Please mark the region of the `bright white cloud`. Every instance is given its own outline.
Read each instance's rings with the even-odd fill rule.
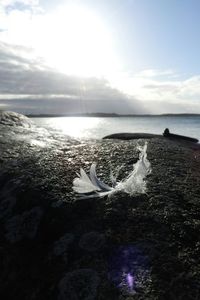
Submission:
[[[180,75],[170,70],[165,70],[161,71],[155,70],[144,70],[138,73],[129,75],[125,73],[119,74],[114,78],[110,78],[113,87],[118,87],[122,91],[128,95],[131,100],[131,96],[141,101],[146,109],[151,113],[174,113],[182,112],[200,113],[200,76],[195,76],[182,79]]]
[[[138,78],[140,76],[144,78],[151,78],[165,76],[169,76],[167,77],[171,76],[173,77],[175,76],[175,72],[172,70],[171,69],[167,70],[150,69],[147,69],[142,71],[137,74]]]
[[[15,6],[16,4],[16,7],[22,4],[29,6],[38,6],[39,4],[39,0],[1,0],[0,6],[6,8],[4,7],[11,6]]]
[[[183,98],[189,98],[195,100],[199,100],[200,98],[200,76],[194,76],[184,81],[182,85],[180,90],[180,94],[182,97]]]
[[[41,7],[39,5],[39,1],[35,0],[21,0],[17,1],[13,0],[4,0],[0,2],[0,40],[11,44],[24,45],[30,45],[31,34],[34,32],[30,29],[33,27],[33,19],[36,23],[37,16],[41,15],[42,11]]]
[[[16,7],[11,10],[7,13],[1,10],[0,27],[4,31],[0,33],[0,40],[10,44],[22,45],[33,48],[36,56],[42,56],[48,65],[66,73],[86,76],[105,76],[118,67],[118,62],[115,54],[113,50],[112,38],[101,19],[94,13],[82,7],[70,6],[63,6],[49,14],[42,13],[38,10],[34,14],[32,10],[21,10]],[[26,1],[30,7],[38,4],[38,2]]]

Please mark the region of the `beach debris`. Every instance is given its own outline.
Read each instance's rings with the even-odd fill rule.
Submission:
[[[113,174],[111,177],[112,187],[103,182],[97,177],[96,172],[96,164],[94,163],[91,165],[89,175],[87,175],[85,171],[81,168],[80,170],[80,174],[77,174],[77,177],[73,181],[73,190],[77,193],[81,194],[82,199],[98,197],[103,197],[107,195],[110,195],[115,192],[119,191],[123,191],[131,195],[139,193],[146,193],[146,183],[145,179],[147,175],[151,173],[151,165],[147,157],[147,143],[146,141],[143,147],[138,145],[137,147],[140,152],[139,156],[139,160],[133,165],[133,171],[129,174],[127,178],[117,183],[116,178],[113,177]]]

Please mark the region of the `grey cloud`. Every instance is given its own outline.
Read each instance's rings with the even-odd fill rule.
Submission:
[[[0,44],[0,94],[5,96],[5,100],[0,101],[1,105],[12,107],[11,102],[14,110],[23,110],[40,111],[46,112],[46,110],[50,110],[56,113],[63,112],[80,112],[79,104],[82,103],[83,110],[85,106],[88,112],[93,112],[98,111],[105,112],[130,113],[130,108],[132,113],[142,113],[142,108],[140,102],[133,98],[131,99],[125,94],[116,89],[110,87],[107,81],[103,79],[93,78],[82,78],[63,74],[46,67],[40,60],[33,60],[23,57],[19,54],[20,50],[25,51],[28,50],[22,48]],[[11,94],[15,95],[15,99],[6,101],[6,97]],[[17,99],[23,95],[29,95],[28,99]]]
[[[80,96],[80,94],[86,93],[89,97],[95,96],[95,93],[102,97],[107,96],[115,97],[116,95],[125,97],[124,95],[118,91],[113,89],[108,86],[106,81],[94,78],[81,78],[70,76],[56,72],[49,68],[44,69],[45,67],[37,61],[32,61],[29,59],[24,58],[11,51],[9,52],[6,47],[0,47],[0,93],[10,94],[13,93],[17,94],[44,95],[54,94],[63,95],[63,94]]]
[[[33,99],[20,99],[4,100],[0,100],[0,108],[7,110],[13,110],[17,112],[37,114],[37,113],[58,114],[90,113],[98,112],[107,113],[113,113],[124,114],[137,113],[139,114],[144,113],[145,109],[141,107],[140,103],[134,102],[134,104],[127,102],[122,99],[109,99],[108,101],[96,100],[89,100],[87,99],[83,100],[79,99],[61,98],[37,98]]]
[[[0,43],[0,92],[1,98],[4,97],[4,100],[0,100],[0,108],[12,110],[25,113],[51,113],[59,114],[103,112],[124,114],[159,113],[187,112],[200,111],[199,105],[194,106],[187,101],[187,105],[183,103],[184,97],[190,95],[190,99],[197,97],[191,96],[191,82],[187,81],[184,85],[179,82],[173,83],[168,82],[164,83],[155,82],[155,84],[144,85],[145,90],[150,92],[151,98],[147,101],[138,101],[134,97],[130,98],[125,94],[116,89],[110,87],[108,82],[104,79],[92,78],[83,78],[62,74],[45,66],[41,59],[30,59],[30,49],[18,46],[10,46]],[[169,95],[170,101],[164,100],[155,102],[150,100],[166,99]],[[192,86],[199,86],[193,78]],[[5,100],[12,94],[13,100]],[[194,88],[192,88],[193,93],[194,95]],[[23,95],[25,99],[21,99]]]
[[[175,86],[171,84],[150,84],[142,86],[147,89],[173,89]]]
[[[0,5],[4,10],[7,15],[13,11],[21,11],[30,12],[31,14],[39,12],[41,12],[41,8],[39,5],[39,1],[27,0],[12,0],[8,1],[3,1]]]
[[[11,11],[16,10],[25,11],[30,10],[30,5],[17,1],[15,3],[5,6],[5,11],[8,15]]]
[[[187,103],[180,102],[174,101],[175,102],[167,101],[146,101],[146,103],[144,103],[144,106],[151,107],[151,113],[156,114],[175,113],[179,114],[180,113],[198,113],[200,110],[200,104],[198,103],[195,104],[194,102],[192,103],[187,102]]]

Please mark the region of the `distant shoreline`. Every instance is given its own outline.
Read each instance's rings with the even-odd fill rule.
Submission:
[[[200,116],[200,114],[183,113],[177,114],[136,114],[124,114],[106,113],[87,113],[85,114],[25,114],[27,117],[32,118],[45,118],[64,117],[164,117],[168,116],[173,117],[191,117]]]

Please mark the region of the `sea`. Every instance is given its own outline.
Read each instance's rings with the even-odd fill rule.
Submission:
[[[100,139],[107,135],[115,133],[121,133],[125,132],[134,133],[149,133],[162,134],[165,128],[169,128],[170,132],[172,133],[189,136],[196,138],[200,140],[200,116],[196,115],[187,115],[175,116],[143,116],[121,117],[71,117],[33,118],[32,119],[38,126],[43,127],[47,129],[53,130],[61,134],[65,134],[71,137],[81,139]]]

